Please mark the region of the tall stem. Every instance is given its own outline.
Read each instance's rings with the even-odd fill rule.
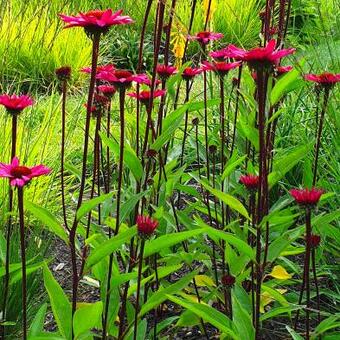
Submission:
[[[258,202],[257,209],[257,219],[256,252],[256,298],[255,321],[255,339],[257,340],[261,338],[260,319],[260,298],[263,273],[263,268],[261,264],[261,222],[266,213],[267,191],[267,169],[266,151],[265,140],[265,114],[266,92],[266,75],[265,70],[261,68],[257,73],[258,104],[258,119],[259,141],[259,177]]]
[[[10,213],[8,219],[6,233],[6,244],[5,267],[5,273],[3,286],[4,288],[2,309],[3,313],[3,320],[6,320],[7,308],[7,303],[9,291],[9,285],[10,271],[9,273],[10,265],[10,253],[11,241],[12,219],[12,215],[11,215],[13,208],[13,189],[9,183],[9,203],[8,208]],[[12,117],[12,121],[11,144],[11,161],[16,155],[17,133],[17,115],[13,113]],[[5,338],[5,326],[0,326],[0,339],[1,337]]]
[[[61,189],[62,209],[65,228],[69,229],[68,228],[65,199],[65,186],[64,169],[65,147],[65,137],[66,115],[66,107],[67,85],[67,80],[63,80],[62,85],[62,106],[61,127],[61,180]]]
[[[117,235],[119,231],[120,221],[120,213],[122,184],[123,174],[124,149],[125,137],[125,117],[124,113],[125,105],[125,87],[123,87],[119,89],[120,114],[120,148],[118,174],[117,200],[116,219],[115,235]]]
[[[91,116],[91,111],[95,87],[96,79],[96,74],[98,59],[99,50],[100,34],[95,34],[93,38],[92,52],[91,75],[88,95],[87,106],[87,110],[85,126],[84,139],[83,158],[81,179],[80,188],[77,205],[77,211],[82,203],[85,187],[86,180],[87,162],[89,140],[89,136]],[[73,279],[72,288],[72,317],[76,310],[77,295],[78,285],[78,278],[76,258],[76,245],[75,247],[76,232],[78,221],[77,217],[75,216],[69,236],[70,244],[70,248],[72,267],[72,275]],[[73,322],[72,325],[72,340],[74,336],[73,331]]]
[[[324,121],[325,113],[326,113],[327,105],[329,97],[329,90],[330,89],[326,88],[324,93],[324,97],[320,118],[318,129],[317,138],[315,146],[315,157],[313,173],[313,186],[315,186],[317,177],[317,171],[319,155],[319,152],[321,144],[321,139]]]
[[[25,235],[24,214],[23,191],[23,187],[18,187],[18,202],[19,212],[20,234],[21,255],[22,273],[22,321],[23,339],[26,340],[27,338],[27,293],[26,270],[26,262],[25,239]]]
[[[312,250],[312,268],[314,280],[315,287],[316,293],[317,302],[318,316],[318,320],[319,324],[321,322],[320,303],[320,295],[318,281],[316,270],[316,263],[315,254],[316,250],[314,247]]]
[[[134,335],[133,339],[136,340],[137,338],[138,315],[139,307],[140,292],[141,282],[142,271],[143,263],[143,257],[145,241],[144,239],[141,239],[140,251],[139,260],[138,272],[137,287],[137,291],[135,307],[134,329]]]
[[[305,253],[306,259],[305,277],[306,289],[306,340],[309,340],[310,336],[309,334],[310,332],[309,307],[310,309],[310,267],[311,245],[311,241],[310,243],[311,235],[311,210],[308,208],[306,208],[306,255]]]
[[[242,73],[242,64],[239,68],[238,72],[238,76],[236,94],[236,100],[234,116],[233,129],[232,142],[231,146],[230,157],[232,156],[234,151],[236,139],[236,129],[238,113],[239,108],[240,90],[241,81]]]

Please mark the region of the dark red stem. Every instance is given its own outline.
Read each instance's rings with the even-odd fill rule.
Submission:
[[[25,235],[24,214],[23,187],[18,187],[18,204],[19,212],[20,234],[21,257],[22,271],[22,322],[23,340],[27,340],[27,292],[26,269],[26,262],[25,239]]]

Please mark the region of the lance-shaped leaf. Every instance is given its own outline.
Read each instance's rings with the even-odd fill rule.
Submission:
[[[72,333],[72,329],[71,325],[72,321],[72,312],[71,305],[68,299],[63,290],[58,283],[54,278],[52,274],[46,264],[43,271],[44,280],[44,284],[50,299],[51,306],[53,313],[55,319],[58,326],[59,331],[63,337],[70,340]]]
[[[177,233],[167,234],[146,242],[144,252],[144,257],[147,257],[156,253],[157,253],[162,250],[170,247],[176,244],[184,241],[190,238],[198,235],[201,234],[207,230],[203,229],[195,229],[195,230],[179,232]]]
[[[142,178],[143,174],[143,168],[141,162],[137,156],[136,155],[134,150],[126,143],[125,142],[124,149],[124,164],[127,166],[134,176],[136,180],[140,180]],[[100,133],[100,135],[101,139],[106,146],[110,148],[110,149],[114,154],[117,159],[118,159],[120,150],[118,142],[116,141],[112,138],[108,138],[104,133]]]
[[[232,339],[242,339],[233,331],[233,324],[231,320],[223,314],[214,308],[213,308],[208,305],[200,303],[196,303],[176,297],[172,295],[167,295],[168,299],[192,312],[203,319],[204,321],[208,322],[217,328],[224,333],[228,334]]]
[[[135,226],[130,228],[125,231],[120,233],[116,236],[106,241],[92,251],[86,261],[86,269],[88,269],[92,266],[96,264],[104,258],[114,252],[121,247],[124,243],[129,242],[131,238],[135,236],[137,232],[137,228]]]
[[[25,208],[35,217],[42,222],[45,227],[50,231],[56,235],[61,239],[67,243],[68,243],[68,235],[59,222],[48,210],[33,203],[28,201],[25,201]]]
[[[249,215],[246,209],[240,201],[234,197],[219,190],[213,188],[202,180],[198,181],[203,185],[205,189],[206,189],[219,199],[222,201],[232,209],[237,211],[238,212],[243,216],[248,219],[250,219]]]

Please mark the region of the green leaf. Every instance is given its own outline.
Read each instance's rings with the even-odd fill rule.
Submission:
[[[1,261],[4,265],[5,264],[6,254],[6,240],[1,232],[0,233],[0,263]]]
[[[304,80],[300,78],[300,73],[297,69],[293,69],[293,70],[282,76],[276,83],[271,92],[270,97],[271,105],[273,105],[277,104],[282,97],[288,93],[296,89],[300,88],[305,84]]]
[[[178,127],[179,127],[183,120],[184,115],[187,110],[189,104],[185,104],[168,115],[167,116],[163,121],[163,126],[162,133],[157,138],[151,146],[150,148],[158,151],[159,150],[170,140],[173,134]]]
[[[146,191],[138,194],[133,194],[127,201],[123,203],[121,207],[120,220],[122,222],[124,221],[135,207],[137,203],[147,192]]]
[[[290,334],[292,336],[293,340],[304,340],[304,338],[297,333],[291,328],[288,326],[286,326],[286,328]]]
[[[44,284],[50,299],[51,306],[53,313],[55,319],[59,330],[62,336],[63,336],[67,339],[71,339],[72,327],[72,312],[71,305],[68,299],[63,290],[58,283],[54,278],[52,274],[46,264],[43,271]]]
[[[34,318],[31,324],[29,331],[28,338],[31,339],[31,337],[36,336],[37,336],[43,331],[44,327],[45,315],[46,315],[47,307],[47,303],[44,303],[39,309]]]
[[[109,199],[112,199],[112,193],[108,193],[91,199],[87,201],[83,202],[79,209],[77,211],[77,220],[80,221],[83,216],[84,216],[100,204]]]
[[[274,160],[273,167],[273,171],[269,174],[268,178],[268,182],[270,189],[280,180],[285,176],[287,172],[291,170],[294,166],[310,152],[314,144],[310,143],[308,144],[301,145],[294,148],[289,152],[285,151],[285,153],[283,157]]]
[[[124,149],[124,163],[129,169],[130,170],[137,181],[141,179],[143,175],[143,168],[141,162],[137,156],[136,156],[135,152],[131,147],[131,146],[126,143],[125,142]],[[101,139],[106,146],[110,148],[110,149],[114,154],[117,159],[119,156],[120,150],[118,142],[111,138],[108,138],[105,134],[100,132],[100,135]]]
[[[55,234],[61,239],[67,243],[69,242],[67,233],[56,218],[56,217],[51,214],[48,210],[33,203],[28,201],[25,201],[25,208],[34,216],[39,220],[46,226],[48,230]]]
[[[170,234],[163,235],[152,240],[146,242],[144,252],[144,257],[147,257],[160,251],[166,248],[168,248],[176,244],[184,241],[190,238],[198,235],[206,231],[205,229],[195,229],[195,230],[179,232]]]
[[[255,333],[251,317],[248,313],[242,306],[239,301],[233,293],[232,305],[233,303],[233,320],[235,325],[238,332],[239,337],[242,339],[254,339],[254,333]]]
[[[229,335],[234,339],[241,339],[233,330],[233,323],[223,314],[214,308],[213,308],[208,305],[201,303],[197,303],[178,298],[172,295],[167,295],[167,298],[177,304],[191,311],[200,317],[205,321],[210,323],[221,331]]]
[[[322,320],[320,324],[315,328],[314,332],[317,338],[317,335],[320,335],[327,331],[331,329],[340,327],[340,323],[339,318],[340,320],[340,316],[339,314],[337,315],[333,315],[324,320]]]
[[[300,306],[292,306],[294,305],[290,306],[272,308],[267,312],[265,314],[261,315],[260,320],[263,321],[274,317],[278,315],[289,313],[295,310],[298,310],[303,308]]]
[[[31,274],[35,272],[39,269],[43,267],[45,263],[44,261],[41,262],[34,264],[28,266],[26,262],[26,275],[27,277]],[[16,271],[15,273],[11,275],[10,280],[10,284],[12,285],[21,280],[22,278],[22,271],[20,270],[21,271]]]
[[[217,189],[212,188],[211,186],[202,181],[199,182],[210,192],[215,196],[222,201],[232,209],[236,210],[238,212],[243,216],[248,219],[250,219],[250,218],[246,209],[240,201],[234,197],[221,191]]]
[[[157,138],[151,146],[151,149],[158,150],[164,146],[171,138],[175,131],[181,124],[183,122],[183,118],[186,111],[190,112],[199,110],[204,108],[204,101],[200,102],[190,102],[183,105],[168,115],[163,121],[163,129],[161,135],[157,137]],[[220,99],[211,99],[207,101],[207,107],[219,105]]]
[[[216,238],[221,239],[225,241],[229,244],[234,246],[241,254],[245,254],[251,259],[255,259],[255,253],[253,249],[245,242],[234,235],[211,227],[204,223],[202,220],[196,219],[199,225],[203,227],[204,226],[206,227],[205,232],[212,238]]]
[[[126,242],[130,241],[130,239],[136,235],[137,231],[136,226],[130,228],[125,231],[120,233],[116,236],[108,240],[103,243],[97,248],[92,251],[86,261],[85,269],[89,269],[92,266],[96,264],[104,258],[112,253],[122,246]]]
[[[163,288],[161,287],[159,290],[152,294],[145,304],[144,303],[142,307],[140,313],[139,312],[140,317],[142,316],[162,303],[167,299],[167,294],[174,294],[185,288],[191,282],[194,277],[198,272],[194,271],[183,277],[175,283],[168,286],[169,287]]]
[[[239,165],[243,163],[247,156],[245,155],[239,158],[238,157],[237,153],[234,153],[232,157],[228,161],[222,175],[222,180],[223,180],[229,176],[237,167]]]
[[[77,339],[80,335],[89,331],[97,325],[101,318],[102,308],[103,310],[103,305],[101,301],[98,302],[87,304],[77,309],[77,311],[75,312],[73,320],[74,334]]]

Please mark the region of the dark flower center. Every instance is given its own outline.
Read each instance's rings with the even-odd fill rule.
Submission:
[[[93,10],[88,12],[84,15],[88,16],[95,17],[98,19],[100,19],[102,16],[104,12],[105,11],[99,10]]]
[[[114,72],[115,77],[119,79],[126,78],[128,78],[132,76],[132,73],[126,70],[118,70]]]
[[[17,166],[13,168],[12,168],[10,172],[12,176],[14,176],[16,178],[20,178],[24,176],[30,175],[33,172],[28,167],[22,166]]]

